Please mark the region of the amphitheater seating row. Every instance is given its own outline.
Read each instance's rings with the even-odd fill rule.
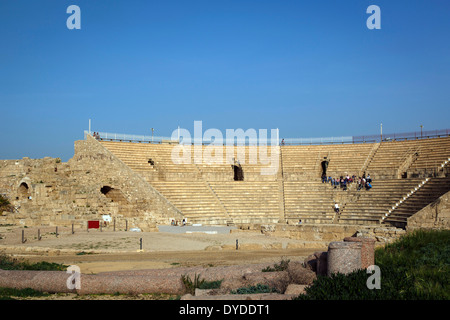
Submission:
[[[368,190],[364,189],[351,191],[348,197],[347,203],[342,208],[338,222],[341,223],[366,224],[371,224],[378,223],[383,215],[400,199],[421,182],[421,179],[410,179],[406,180],[402,179],[388,179],[384,180],[374,180],[372,183],[372,188]]]
[[[227,160],[226,147],[221,148],[223,161],[215,164],[195,163],[193,148],[190,157],[190,164],[177,164],[172,161],[172,150],[178,145],[101,141],[103,145],[133,170],[141,175],[172,203],[192,222],[212,224],[278,221],[286,220],[295,222],[301,219],[304,223],[340,223],[369,224],[378,223],[388,210],[424,178],[413,178],[415,174],[439,167],[442,162],[450,156],[450,137],[407,141],[394,141],[372,144],[315,145],[307,146],[282,146],[278,156],[281,161],[280,171],[276,174],[268,177],[261,176],[261,169],[269,166],[258,163],[249,164],[249,153],[255,150],[245,147],[245,159],[241,164],[244,174],[244,181],[233,181],[233,168]],[[348,191],[334,189],[328,184],[322,184],[320,178],[324,156],[329,160],[328,175],[335,176],[369,173],[374,178],[372,190],[356,191],[353,184]],[[432,183],[421,191],[424,195],[417,194],[414,201],[409,200],[410,204],[400,207],[385,221],[390,223],[403,222],[412,214],[433,199],[438,193],[450,190],[449,184],[441,182],[436,185]],[[336,217],[333,208],[335,200],[339,202],[343,211]],[[202,154],[206,154],[207,146],[202,146]],[[399,176],[405,172],[409,173],[403,179]],[[237,159],[236,151],[233,156]]]
[[[421,170],[431,170],[439,167],[446,158],[450,157],[450,137],[439,138],[419,140],[399,141],[394,141],[381,143],[374,157],[366,170],[374,177],[381,177],[389,175],[394,178],[399,173],[408,172],[417,172]],[[402,168],[401,172],[397,171]]]

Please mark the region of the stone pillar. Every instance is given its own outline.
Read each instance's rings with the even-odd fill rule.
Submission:
[[[338,241],[336,242],[332,242],[329,244],[327,258],[327,275],[329,276],[334,273],[348,274],[357,269],[361,269],[361,252],[362,242],[352,242]]]
[[[361,252],[361,268],[363,269],[367,269],[370,265],[374,265],[374,255],[375,239],[368,238],[364,237],[348,237],[344,238],[345,243],[346,242],[360,242],[362,243]]]

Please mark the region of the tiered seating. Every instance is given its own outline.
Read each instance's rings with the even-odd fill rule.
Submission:
[[[348,196],[348,201],[339,216],[339,223],[362,224],[371,224],[378,223],[386,212],[407,193],[420,183],[421,179],[388,179],[386,180],[374,180],[372,183],[373,188],[369,190],[362,189],[359,191],[352,191]]]
[[[409,197],[408,197],[385,219],[385,223],[393,224],[399,226],[405,226],[408,218],[428,205],[450,190],[450,177],[443,178],[437,178],[431,179]]]
[[[370,153],[374,144],[341,144],[339,145],[322,145],[300,146],[286,146],[282,147],[283,163],[283,172],[288,175],[297,174],[320,178],[322,170],[321,163],[326,156],[329,162],[327,174],[336,177],[347,174],[352,175],[358,175]]]
[[[328,184],[323,184],[319,181],[284,181],[285,216],[286,220],[297,222],[301,219],[303,223],[331,223],[334,217],[334,198],[336,191]]]
[[[280,212],[279,187],[276,181],[235,181],[231,182],[209,182],[212,188],[226,208],[227,211],[234,223],[257,223],[278,222],[280,218]]]
[[[439,166],[446,159],[450,156],[450,136],[443,138],[437,138],[420,140],[398,141],[385,142],[381,143],[376,153],[367,170],[373,177],[380,178],[397,178],[399,173],[408,172],[416,172],[427,170],[431,171]]]
[[[177,164],[172,161],[172,150],[175,145],[165,144],[133,143],[127,142],[120,142],[102,141],[101,143],[110,151],[121,160],[129,167],[133,170],[141,174],[149,180],[164,180],[171,176],[176,177],[177,180],[191,180],[198,176],[198,171],[192,162],[189,164]],[[150,159],[154,164],[149,163]]]
[[[450,155],[450,137],[420,140],[383,142],[379,144],[357,144],[294,146],[283,146],[277,149],[277,161],[281,159],[280,170],[275,174],[267,176],[261,175],[261,170],[271,164],[262,164],[259,153],[256,149],[256,163],[250,163],[249,154],[255,151],[252,147],[242,147],[245,151],[245,160],[239,161],[244,173],[244,181],[233,181],[234,172],[231,159],[239,160],[235,148],[232,156],[227,155],[227,147],[222,147],[221,163],[209,164],[205,162],[206,151],[212,146],[200,146],[203,157],[200,163],[195,161],[194,146],[185,146],[191,158],[189,164],[176,164],[172,158],[173,148],[181,149],[180,145],[119,142],[102,141],[101,143],[133,170],[140,174],[185,215],[189,221],[208,224],[223,224],[233,220],[237,223],[254,222],[252,223],[275,222],[284,219],[294,223],[301,219],[303,223],[342,223],[365,224],[379,223],[384,215],[396,203],[422,180],[426,170],[440,166]],[[387,221],[403,223],[408,217],[431,201],[441,192],[448,190],[448,180],[444,185],[440,179],[440,184],[431,183],[393,213]],[[321,163],[325,156],[329,160],[328,175],[333,177],[359,175],[364,171],[370,174],[373,179],[373,189],[357,191],[354,184],[346,191],[334,189],[328,184],[322,184],[320,176],[322,171]],[[341,205],[342,213],[336,217],[333,207],[335,199]],[[398,175],[404,171],[408,173],[402,180]],[[266,148],[270,158],[271,148]]]
[[[419,156],[415,162],[410,166],[409,171],[416,172],[420,170],[425,170],[437,168],[442,164],[444,160],[448,160],[450,156],[450,138],[437,138],[435,139],[431,139],[423,140],[420,149]]]
[[[271,158],[272,153],[272,149],[269,145],[266,149],[260,149],[256,146],[243,146],[233,147],[233,152],[230,152],[225,146],[221,147],[203,146],[203,162],[195,164],[201,172],[203,177],[205,177],[209,180],[229,180],[229,181],[233,180],[233,172],[232,165],[236,165],[240,164],[244,173],[244,180],[248,181],[275,180],[278,172],[276,171],[272,174],[262,175],[263,170],[269,170],[272,164],[276,169],[279,168],[279,153],[274,154],[274,159]],[[221,158],[211,151],[217,149],[221,150]],[[221,163],[208,163],[213,160],[217,161]],[[263,152],[263,158],[262,158],[259,151]],[[209,154],[212,159],[207,159]]]
[[[283,172],[286,175],[294,174],[301,175],[306,175],[311,176],[320,177],[320,162],[323,157],[328,155],[326,153],[322,154],[319,149],[315,148],[315,146],[285,146],[281,147]]]
[[[229,219],[217,200],[204,182],[169,181],[153,181],[152,185],[162,194],[186,216],[190,222],[196,223],[213,224],[226,224]]]

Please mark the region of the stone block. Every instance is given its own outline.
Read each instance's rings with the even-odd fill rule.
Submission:
[[[305,289],[307,286],[308,285],[293,284],[289,284],[284,293],[284,294],[298,296],[298,295],[306,293]]]
[[[317,277],[315,271],[312,270],[303,266],[303,264],[299,262],[290,262],[288,267],[287,270],[289,276],[290,282],[291,283],[304,285],[308,285],[312,283]]]
[[[270,287],[275,288],[279,292],[284,292],[286,289],[290,281],[289,273],[286,271],[268,272],[264,272],[255,272],[249,273],[244,275],[244,279],[247,286],[255,286],[258,284],[268,285]]]

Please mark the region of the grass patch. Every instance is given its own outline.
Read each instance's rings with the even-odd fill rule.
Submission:
[[[305,289],[306,293],[301,295],[296,299],[303,300],[376,300],[380,299],[387,300],[450,300],[450,230],[418,230],[407,234],[395,242],[375,250],[375,264],[380,268],[381,274],[380,283],[382,289],[367,289],[367,280],[370,275],[364,270],[358,270],[346,275],[336,274],[330,277],[320,276],[310,286]]]
[[[82,251],[81,252],[77,252],[76,255],[92,255],[95,253]]]
[[[0,300],[17,300],[14,298],[40,297],[49,296],[49,294],[34,290],[35,289],[27,288],[23,289],[7,288],[0,288]]]
[[[262,272],[270,272],[283,271],[287,270],[287,269],[289,265],[290,260],[288,259],[289,260],[282,259],[279,264],[274,264],[274,266],[273,267],[269,267],[269,266],[263,269],[262,268]]]
[[[274,288],[272,288],[267,285],[263,284],[257,284],[256,286],[252,286],[239,288],[230,292],[232,294],[249,294],[268,293],[275,293],[278,291]]]
[[[195,294],[195,290],[196,288],[201,289],[216,289],[220,288],[220,286],[223,280],[209,281],[204,280],[206,279],[200,279],[200,275],[195,274],[194,276],[194,280],[191,279],[189,275],[183,275],[182,274],[181,279],[185,287],[187,292],[193,295]]]
[[[26,270],[49,271],[66,271],[68,266],[66,265],[54,263],[45,262],[45,261],[34,263],[30,263],[27,261],[11,257],[5,254],[0,254],[0,269],[7,270]]]

